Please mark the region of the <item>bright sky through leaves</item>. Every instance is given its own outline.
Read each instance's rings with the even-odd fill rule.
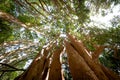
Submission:
[[[120,5],[119,4],[115,6],[113,5],[111,5],[111,8],[106,10],[107,9],[100,9],[99,13],[100,12],[99,14],[95,14],[94,16],[90,16],[90,19],[95,22],[94,24],[98,25],[98,26],[102,24],[102,25],[106,25],[105,26],[101,26],[102,28],[111,27],[112,27],[111,22],[110,21],[116,16],[120,16]],[[104,12],[103,13],[103,11],[104,11]],[[105,15],[102,15],[103,14]]]

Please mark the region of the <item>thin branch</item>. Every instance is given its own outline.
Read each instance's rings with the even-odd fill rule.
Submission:
[[[0,44],[0,47],[4,47],[9,45],[13,45],[21,43],[25,44],[24,43],[30,44],[28,43],[33,43],[33,41],[31,40],[15,40],[17,41],[13,41],[5,42]]]
[[[48,11],[50,12],[50,11],[47,5],[44,1],[44,0],[43,1],[43,2],[45,5]]]
[[[37,12],[47,19],[47,17],[39,11],[30,3],[26,0],[24,1],[30,6]]]
[[[18,69],[16,70],[0,70],[0,72],[8,72],[19,71],[27,71],[23,69]]]
[[[37,17],[38,17],[33,10],[32,10],[28,7],[26,6],[25,2],[22,2],[18,0],[15,0],[15,3],[19,5],[22,9],[25,9],[29,11],[27,12],[29,12],[33,15]]]
[[[43,8],[36,2],[32,2],[29,4],[33,4],[36,5],[40,8]]]
[[[43,9],[44,11],[45,9],[43,5],[41,0],[39,0],[40,3]]]
[[[8,64],[4,63],[0,63],[2,65],[6,66],[10,68],[16,69],[18,69]]]
[[[38,7],[41,8],[41,10],[43,10],[46,14],[50,15],[50,11],[49,10],[48,11],[44,7],[43,5],[42,2],[40,4],[41,4],[41,6],[37,2],[31,2],[30,4],[32,5],[33,4],[37,5]],[[42,6],[42,7],[41,7]]]
[[[23,7],[23,5],[20,1],[16,0],[13,0],[22,7]]]
[[[19,69],[12,66],[8,64],[4,63],[0,63],[0,64],[8,67],[14,69],[12,70],[0,70],[1,71],[5,72],[12,71],[26,71],[23,69]]]
[[[31,45],[27,47],[23,47],[9,52],[8,53],[4,53],[1,57],[0,55],[0,59],[3,59],[8,56],[12,55],[16,52],[19,51],[23,51],[24,50],[31,49],[29,48],[38,44],[33,43],[35,44],[31,44]]]
[[[6,72],[2,72],[0,76],[0,80],[1,78],[4,74]]]

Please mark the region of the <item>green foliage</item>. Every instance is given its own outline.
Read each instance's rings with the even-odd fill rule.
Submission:
[[[11,72],[9,73],[4,74],[7,75],[1,79],[5,80],[14,80],[14,79],[17,75],[18,77],[17,72]]]
[[[0,43],[2,43],[9,38],[12,34],[12,28],[11,28],[9,23],[5,21],[1,20],[0,21]]]
[[[13,1],[11,0],[0,0],[0,10],[10,13],[15,13],[13,12],[15,8],[14,5]]]
[[[108,50],[104,51],[102,55],[101,55],[99,59],[102,64],[107,67],[111,69],[117,73],[119,73],[119,70],[120,60],[115,58],[114,56],[114,52],[115,51],[111,50],[106,51]],[[119,53],[120,53],[120,52],[119,51]]]
[[[112,4],[117,5],[120,3],[120,0],[90,0],[90,2],[94,5],[94,9],[95,9],[97,13],[101,7],[102,10],[103,9],[108,9]]]
[[[21,74],[18,72],[7,72],[9,73],[5,73],[3,78],[2,76],[0,79],[1,80],[13,80],[17,77],[15,76],[19,76]]]
[[[94,28],[93,26],[87,27],[86,24],[90,22],[89,18],[90,14],[89,13],[95,9],[99,11],[100,8],[108,9],[114,1],[115,4],[119,4],[120,0],[0,0],[0,10],[5,11],[3,12],[9,13],[18,18],[18,20],[27,25],[27,28],[23,28],[23,26],[19,26],[19,24],[15,24],[6,22],[4,18],[4,20],[0,19],[0,45],[0,55],[4,56],[5,55],[4,59],[0,59],[2,61],[9,64],[14,65],[18,68],[23,68],[26,63],[29,59],[33,59],[42,48],[42,46],[49,42],[49,41],[56,40],[60,43],[57,44],[61,44],[66,37],[59,37],[60,34],[64,34],[69,33],[78,37],[78,39],[82,40],[91,51],[95,50],[93,46],[94,44],[105,45],[103,44],[116,45],[120,45],[120,38],[119,33],[120,35],[119,17],[114,19],[112,22],[113,23],[113,27],[108,29],[101,29],[95,26]],[[100,60],[104,65],[114,70],[117,70],[118,66],[118,61],[114,59],[112,55],[112,52],[108,54],[107,54],[106,50],[100,59]],[[13,80],[17,75],[21,73],[22,72],[12,72],[10,73],[5,73],[3,77],[1,78],[4,80]],[[66,67],[66,72],[65,74],[67,79],[71,78],[71,77],[67,64]],[[103,16],[105,15],[104,11],[103,13],[102,12]],[[90,2],[88,5],[85,3]],[[113,61],[115,60],[115,65]]]
[[[27,23],[31,21],[32,23],[31,18],[33,20],[35,18],[25,15],[19,15],[18,18],[21,22],[26,22],[24,23],[28,22]]]
[[[39,23],[40,19],[35,18],[29,15],[25,15],[21,14],[18,16],[18,19],[22,22],[32,26],[33,25],[40,25],[40,21]]]
[[[106,44],[107,43],[112,45],[113,44],[119,44],[120,42],[119,41],[120,37],[119,33],[120,35],[120,27],[119,26],[117,27],[112,27],[108,29],[102,29],[95,27],[87,29],[90,30],[89,34],[92,38],[92,41],[97,42],[99,44]]]
[[[85,21],[89,19],[88,13],[90,12],[88,8],[86,7],[84,3],[85,3],[85,0],[77,0],[75,1],[74,2],[74,6],[76,13],[78,17],[78,21],[82,24],[85,22],[87,22]]]

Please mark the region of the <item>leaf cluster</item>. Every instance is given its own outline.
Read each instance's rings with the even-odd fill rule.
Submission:
[[[0,43],[2,43],[9,38],[12,34],[12,28],[11,28],[9,23],[0,19]]]

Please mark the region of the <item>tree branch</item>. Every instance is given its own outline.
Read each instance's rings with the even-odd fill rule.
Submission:
[[[39,32],[41,31],[31,28],[22,22],[20,21],[16,18],[10,14],[7,13],[0,10],[0,18],[1,18],[9,22],[12,22],[21,26],[24,27],[24,28],[29,30],[32,31],[39,33],[42,35],[45,35]]]
[[[18,71],[26,71],[23,69],[19,69],[12,66],[8,64],[4,63],[0,63],[0,64],[8,67],[14,69],[12,70],[0,70],[0,71],[5,72]]]
[[[30,3],[26,0],[24,1],[30,6],[37,12],[43,16],[47,19],[47,17],[39,11]]]
[[[19,71],[27,71],[23,69],[18,69],[16,70],[0,70],[0,72],[8,72]]]

